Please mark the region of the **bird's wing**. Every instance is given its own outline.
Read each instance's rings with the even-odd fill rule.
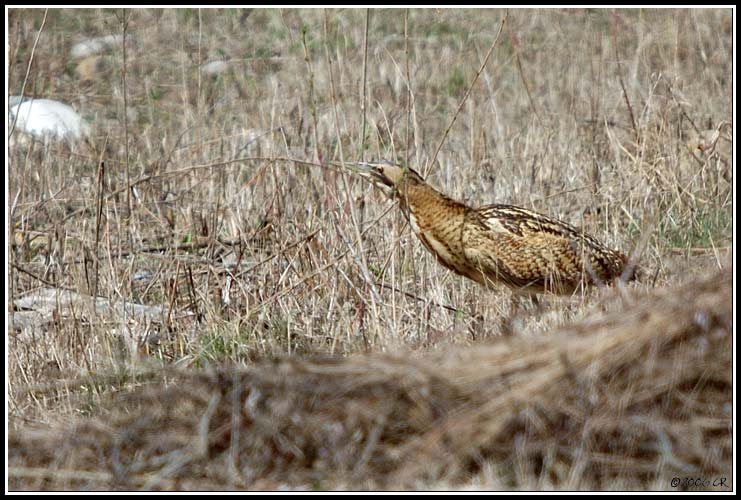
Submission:
[[[495,234],[485,229],[469,228],[465,248],[466,257],[473,267],[493,281],[501,281],[512,287],[525,289],[530,288],[545,289],[562,291],[573,290],[582,278],[577,257],[568,240],[562,237],[544,234],[533,237],[522,237],[515,234],[500,233]]]
[[[489,205],[474,211],[464,245],[468,260],[493,280],[501,280],[515,287],[530,288],[542,288],[562,292],[570,292],[582,281],[597,283],[610,280],[622,267],[620,254],[604,247],[594,239],[565,223],[522,208],[505,205]]]

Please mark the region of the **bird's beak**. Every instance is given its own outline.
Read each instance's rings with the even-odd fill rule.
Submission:
[[[388,185],[388,181],[382,172],[381,168],[377,165],[373,163],[363,162],[341,162],[331,161],[330,164],[337,167],[346,169],[356,174],[369,180],[375,184]]]
[[[363,162],[335,162],[331,162],[331,164],[338,167],[347,169],[354,173],[358,174],[364,177],[370,177],[372,169],[370,164]]]

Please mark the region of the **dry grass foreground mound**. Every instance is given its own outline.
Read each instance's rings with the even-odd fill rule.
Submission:
[[[732,486],[732,278],[729,270],[673,288],[614,299],[623,305],[540,338],[517,337],[466,349],[413,356],[375,355],[325,359],[287,359],[250,368],[178,373],[173,384],[149,386],[128,396],[102,417],[86,419],[67,429],[23,430],[9,435],[10,489],[330,489],[475,487],[508,489],[687,489],[686,478],[708,479],[704,489],[729,491]],[[670,482],[674,476],[684,481],[676,488]],[[724,485],[712,481],[725,476]]]

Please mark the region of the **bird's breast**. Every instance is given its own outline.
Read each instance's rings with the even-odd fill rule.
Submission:
[[[408,218],[410,222],[411,226],[413,230],[417,235],[421,234],[421,229],[416,215],[410,210],[408,212]]]
[[[441,241],[432,233],[423,233],[417,233],[420,239],[427,248],[441,260],[446,264],[451,265],[455,265],[454,257],[449,246],[445,242]]]
[[[440,241],[440,239],[435,235],[435,231],[431,228],[428,222],[423,219],[421,222],[417,215],[411,210],[409,210],[408,218],[413,231],[428,250],[439,257],[442,260],[447,263],[451,261],[452,257],[450,250],[447,245]]]
[[[460,269],[466,265],[462,260],[462,251],[460,237],[460,225],[450,218],[438,217],[434,213],[422,214],[417,213],[413,210],[408,210],[408,217],[412,229],[426,248],[437,257],[438,261],[447,267],[457,272],[466,274]]]

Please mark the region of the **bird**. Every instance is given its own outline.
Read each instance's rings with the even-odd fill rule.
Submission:
[[[703,160],[715,155],[726,163],[731,159],[733,142],[732,131],[732,123],[727,121],[723,121],[714,129],[709,129],[701,131],[691,131],[687,145],[690,153],[699,154]]]
[[[507,204],[492,204],[475,208],[447,196],[427,183],[419,173],[412,169],[386,160],[369,162],[329,162],[334,167],[344,167],[368,180],[390,198],[395,199],[419,240],[441,265],[458,274],[492,289],[504,285],[519,297],[526,296],[537,300],[537,294],[546,293],[569,296],[581,287],[608,284],[627,273],[626,280],[635,277],[626,255],[603,244],[593,237],[565,222],[521,207]]]
[[[717,125],[715,129],[710,129],[699,131],[691,130],[687,143],[688,151],[701,163],[709,163],[712,161],[719,169],[719,173],[727,182],[732,183],[732,171],[731,167],[733,155],[733,138],[732,123],[728,121],[722,121]]]

